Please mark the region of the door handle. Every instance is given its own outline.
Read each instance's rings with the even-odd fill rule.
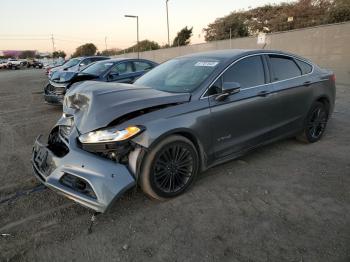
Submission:
[[[267,91],[262,91],[258,93],[258,96],[265,97],[269,95],[269,92]]]
[[[306,81],[302,84],[305,86],[307,86],[311,85],[312,82],[310,81]]]

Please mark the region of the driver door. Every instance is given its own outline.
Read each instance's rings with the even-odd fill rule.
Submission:
[[[255,146],[269,138],[269,132],[272,130],[274,110],[276,109],[274,98],[272,86],[269,82],[269,77],[266,70],[266,63],[262,56],[254,55],[243,59],[232,65],[214,84],[209,90],[215,94],[209,96],[209,100],[211,116],[211,125],[213,138],[212,140],[215,157],[219,159]],[[222,82],[236,82],[240,84],[240,91],[227,97],[222,102],[216,99],[220,93]]]

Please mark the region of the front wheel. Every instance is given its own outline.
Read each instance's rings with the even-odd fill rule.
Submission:
[[[308,143],[313,143],[319,141],[322,137],[325,131],[327,124],[328,120],[329,110],[327,106],[323,103],[317,101],[313,105],[310,110],[307,116],[305,126],[303,132],[296,138],[299,140]]]
[[[140,176],[140,186],[145,193],[151,197],[159,200],[163,200],[177,196],[185,192],[194,182],[199,170],[199,157],[196,149],[192,142],[184,137],[176,135],[165,138],[148,152],[144,159]]]

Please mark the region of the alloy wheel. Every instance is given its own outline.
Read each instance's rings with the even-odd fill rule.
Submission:
[[[326,127],[328,115],[323,105],[318,107],[314,108],[310,116],[309,121],[307,128],[309,135],[312,139],[319,139],[322,135]]]
[[[193,154],[190,148],[180,144],[175,143],[167,146],[156,156],[153,167],[153,182],[158,191],[160,191],[166,194],[175,194],[180,191],[183,190],[190,181],[195,171],[195,162]]]

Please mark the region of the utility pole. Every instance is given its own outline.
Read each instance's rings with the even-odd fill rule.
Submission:
[[[55,51],[55,45],[54,38],[53,34],[51,34],[52,48],[52,59],[54,63],[54,59],[53,54]]]
[[[230,49],[232,49],[232,28],[230,28]]]
[[[168,40],[168,45],[170,48],[170,39],[169,24],[169,19],[168,8],[168,4],[169,0],[166,0],[166,6],[167,20],[167,26]]]
[[[107,36],[105,36],[105,49],[107,52]]]
[[[137,56],[139,60],[140,57],[139,42],[139,17],[134,15],[125,15],[125,17],[130,18],[136,18],[137,22]]]

